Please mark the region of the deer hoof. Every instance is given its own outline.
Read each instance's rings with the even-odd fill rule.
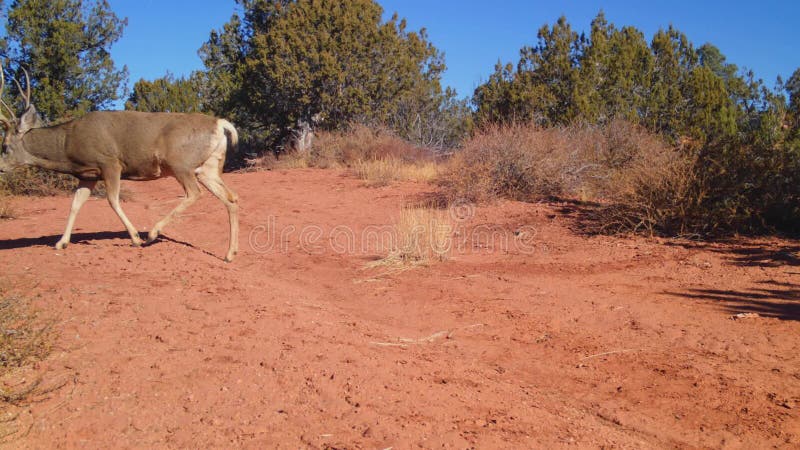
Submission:
[[[132,246],[135,247],[141,247],[143,243],[144,242],[140,239],[137,239],[132,241]]]
[[[157,230],[153,229],[148,233],[148,237],[146,243],[146,244],[150,244],[154,242],[158,237],[160,233]]]
[[[69,243],[68,242],[64,242],[60,241],[59,242],[55,244],[54,248],[57,250],[62,250],[66,249]]]

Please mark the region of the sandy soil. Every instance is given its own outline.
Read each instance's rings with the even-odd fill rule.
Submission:
[[[20,409],[12,448],[514,448],[562,446],[643,447],[799,447],[800,439],[800,242],[772,240],[719,244],[583,236],[573,230],[577,212],[568,206],[506,202],[473,210],[467,205],[457,212],[460,242],[449,261],[406,271],[373,262],[385,253],[363,236],[394,222],[404,201],[423,198],[428,187],[411,183],[373,189],[334,171],[296,170],[225,175],[242,200],[242,249],[234,264],[221,262],[228,240],[225,208],[209,194],[165,230],[165,238],[146,248],[131,248],[120,223],[103,199],[91,199],[79,216],[72,246],[61,252],[51,248],[63,229],[70,200],[62,196],[15,203],[19,219],[0,222],[0,279],[57,318],[61,335],[56,351],[18,383],[42,376],[46,386],[62,386]],[[180,187],[170,180],[126,184],[134,197],[122,206],[143,232],[179,202]],[[758,313],[758,317],[731,318],[739,313]]]

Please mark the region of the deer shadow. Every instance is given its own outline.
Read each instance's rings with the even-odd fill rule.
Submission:
[[[0,240],[0,250],[9,250],[41,246],[52,247],[61,238],[61,234],[52,235],[29,238],[22,238],[6,240]],[[86,244],[92,241],[97,241],[119,239],[130,239],[128,233],[124,231],[115,232],[106,231],[102,232],[73,233],[71,237],[71,241],[70,245],[82,244]],[[146,239],[146,234],[139,233],[141,238]]]
[[[727,313],[731,314],[748,313],[756,313],[760,316],[800,322],[800,285],[786,282],[780,282],[771,280],[758,281],[759,287],[741,290],[721,289],[692,289],[682,292],[665,292],[665,294],[697,300],[703,300],[716,303]]]
[[[61,234],[29,238],[22,238],[6,240],[0,240],[0,251],[27,248],[40,246],[51,247],[61,238]],[[102,232],[73,233],[70,241],[70,245],[85,245],[97,241],[102,241],[120,239],[127,241],[125,245],[129,245],[130,235],[125,231],[104,231]],[[148,247],[156,245],[163,242],[170,242],[200,251],[213,256],[214,255],[204,250],[199,249],[190,243],[180,240],[171,238],[163,234],[154,241],[143,245],[143,247]],[[143,241],[147,241],[148,235],[144,232],[140,232],[139,236]]]

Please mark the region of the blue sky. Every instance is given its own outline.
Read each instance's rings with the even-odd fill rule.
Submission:
[[[535,44],[537,30],[545,23],[552,24],[563,13],[577,31],[588,30],[591,19],[603,8],[608,20],[618,26],[632,25],[642,30],[649,39],[658,28],[672,24],[685,33],[697,46],[709,41],[719,47],[732,63],[752,69],[771,86],[778,74],[786,78],[800,66],[800,52],[797,47],[798,34],[793,28],[800,25],[800,0],[731,1],[671,0],[546,1],[502,0],[493,1],[455,0],[379,0],[388,18],[394,10],[407,19],[412,29],[426,28],[434,45],[445,53],[448,70],[444,76],[444,83],[457,89],[460,96],[470,96],[475,87],[487,78],[498,60],[516,63],[521,46]],[[235,11],[236,5],[233,0],[110,0],[112,7],[119,16],[128,18],[129,22],[123,37],[111,50],[116,63],[129,66],[131,85],[140,78],[152,79],[161,76],[168,70],[177,75],[184,75],[202,66],[196,52],[212,29],[221,27]]]

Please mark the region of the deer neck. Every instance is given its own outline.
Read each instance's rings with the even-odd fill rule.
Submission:
[[[41,168],[67,173],[71,172],[73,164],[69,160],[66,154],[66,133],[58,127],[49,127],[32,129],[23,136],[23,145],[26,152],[30,157],[29,164]]]

